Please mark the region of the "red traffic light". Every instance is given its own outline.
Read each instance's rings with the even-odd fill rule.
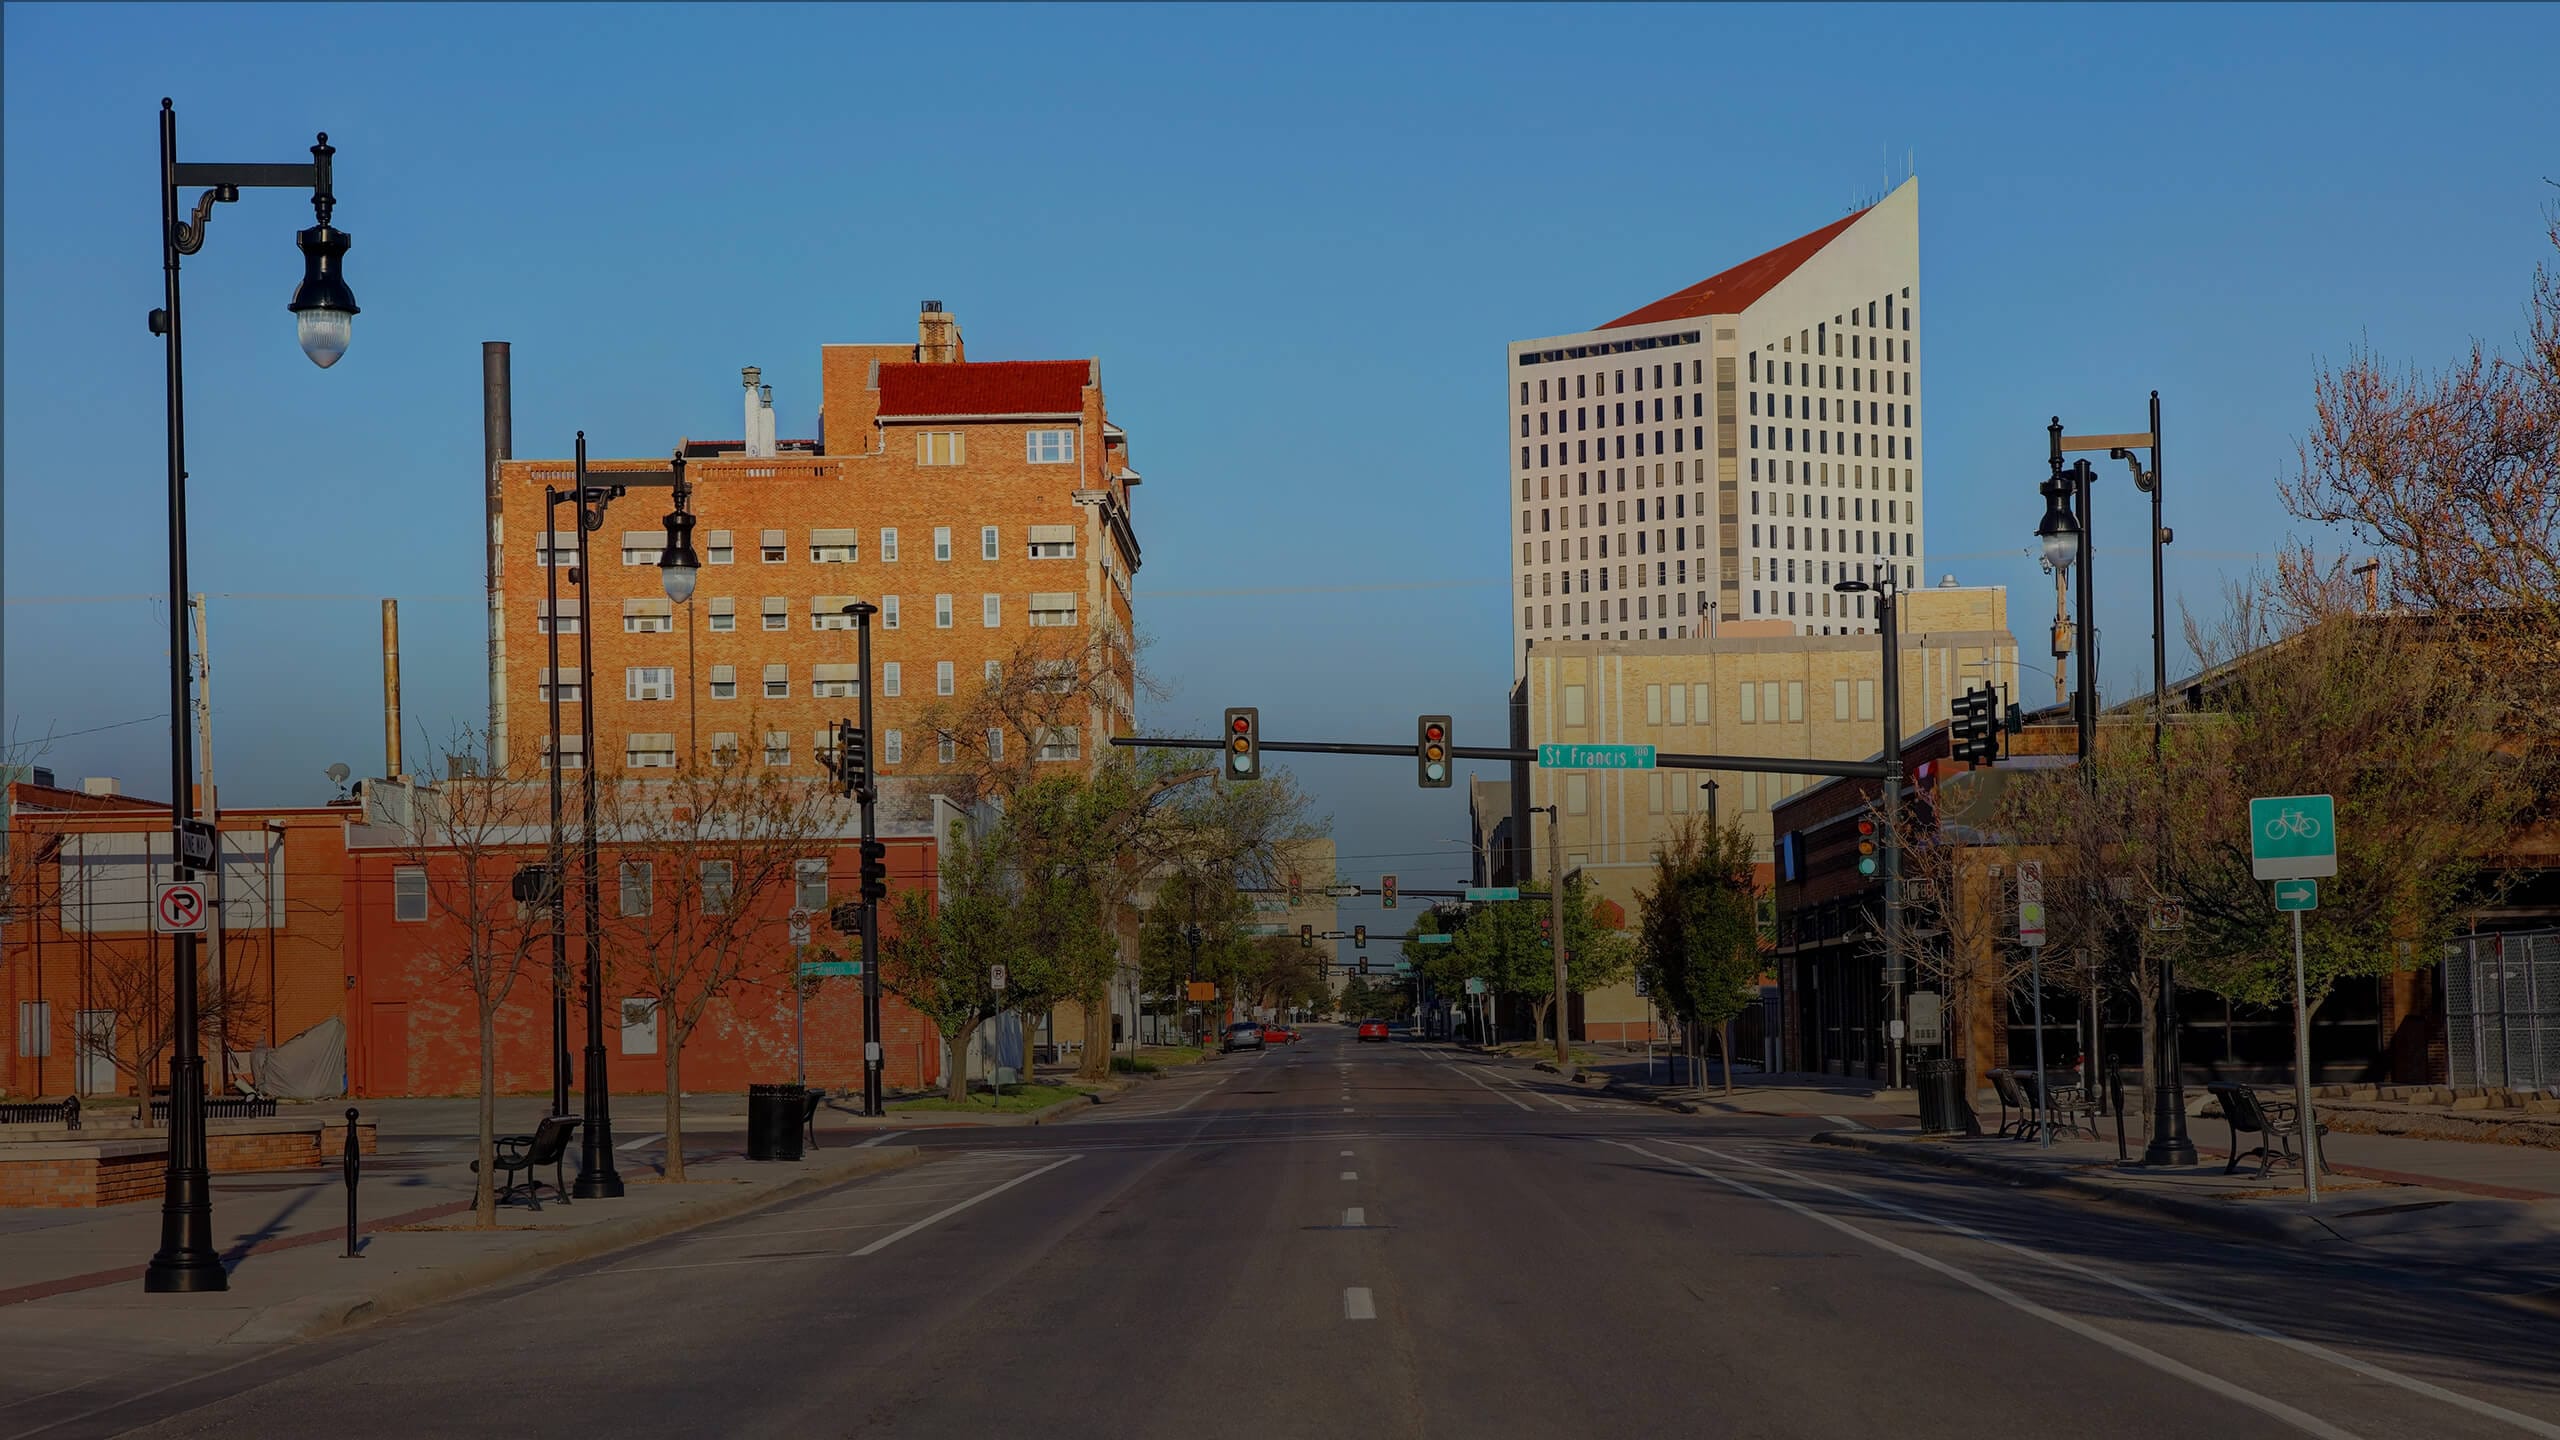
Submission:
[[[1445,739],[1445,731],[1439,724],[1433,723],[1425,726],[1425,738],[1431,741],[1436,742]]]
[[[1231,728],[1235,733],[1240,735],[1248,733],[1252,727],[1252,720],[1244,714],[1236,714],[1230,719]]]
[[[1870,819],[1862,819],[1857,822],[1857,833],[1862,837],[1868,837],[1876,834],[1876,826],[1874,821]]]

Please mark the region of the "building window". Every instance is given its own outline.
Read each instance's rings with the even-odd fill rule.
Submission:
[[[902,763],[903,757],[903,736],[900,730],[892,729],[885,732],[881,763],[892,766]]]
[[[778,529],[766,529],[761,532],[759,552],[762,563],[783,563],[787,558],[788,549],[785,531]]]
[[[626,765],[631,768],[672,768],[675,763],[674,739],[672,733],[636,733],[628,736],[626,742]]]
[[[880,531],[879,542],[880,560],[885,563],[895,562],[899,559],[898,550],[898,531],[894,528],[885,528]]]
[[[964,432],[917,432],[917,464],[925,466],[957,466],[965,463],[966,437]]]
[[[654,701],[672,699],[672,667],[632,667],[626,669],[626,699],[633,701]]]
[[[626,566],[654,565],[663,553],[665,541],[662,532],[646,531],[624,532],[621,547],[622,563]]]
[[[619,915],[629,918],[644,917],[651,914],[653,897],[653,864],[647,861],[622,861],[619,866]]]
[[[883,628],[887,630],[895,630],[900,628],[900,601],[898,595],[885,595],[881,601],[881,617]]]
[[[1851,718],[1850,702],[1851,684],[1846,678],[1833,681],[1834,721],[1846,721]]]
[[[1791,724],[1801,723],[1804,718],[1804,683],[1800,680],[1791,680],[1786,682],[1787,721]]]
[[[981,531],[981,542],[982,560],[993,561],[998,560],[1000,551],[999,528],[995,526],[982,526]]]
[[[947,765],[954,763],[956,754],[956,739],[946,732],[940,735],[937,747],[937,759],[940,764]]]
[[[982,597],[982,622],[984,628],[998,628],[1000,624],[1000,596],[993,594],[987,594]]]
[[[734,665],[714,665],[711,670],[709,685],[711,697],[716,700],[728,700],[736,698],[737,689]]]
[[[953,597],[949,594],[940,594],[935,597],[935,624],[937,628],[951,628],[954,623],[953,616]]]
[[[790,692],[787,664],[769,664],[764,667],[762,693],[767,698],[787,698]]]
[[[1569,815],[1583,815],[1588,813],[1588,776],[1581,772],[1569,772],[1566,777],[1566,808]]]
[[[933,543],[934,559],[939,562],[948,562],[952,557],[951,530],[947,527],[936,527],[933,532]]]
[[[902,668],[900,662],[890,661],[883,664],[881,676],[882,692],[884,696],[895,697],[900,695],[902,690]]]
[[[710,602],[707,614],[707,628],[714,632],[734,632],[736,628],[735,600],[727,597],[718,597]]]
[[[843,596],[819,596],[813,598],[810,617],[813,631],[852,630],[855,622],[846,607],[854,603],[855,597]]]
[[[1564,705],[1564,715],[1563,724],[1568,727],[1578,727],[1586,725],[1586,690],[1582,685],[1567,685],[1563,687]]]
[[[1076,543],[1072,538],[1056,540],[1035,539],[1029,544],[1028,559],[1073,559],[1076,554]]]
[[[942,696],[953,696],[956,692],[956,683],[954,662],[949,661],[939,661],[936,666],[936,694]]]
[[[707,531],[706,542],[706,561],[712,565],[729,565],[734,563],[734,549],[732,532],[725,530]]]
[[[1047,429],[1026,431],[1026,462],[1034,464],[1053,464],[1072,463],[1075,458],[1075,431],[1067,429]]]
[[[1875,692],[1876,681],[1870,679],[1862,679],[1857,682],[1857,719],[1862,720],[1874,720]]]
[[[394,890],[394,919],[401,922],[424,922],[428,917],[427,873],[423,867],[398,867],[393,870]]]
[[[701,908],[705,915],[726,915],[734,892],[734,863],[726,860],[702,861],[698,868],[698,886]]]
[[[814,912],[826,910],[828,906],[828,861],[821,857],[797,860],[794,867],[794,906],[799,909]]]
[[[788,600],[782,597],[765,597],[761,603],[762,628],[767,631],[780,631],[788,628]]]
[[[714,732],[709,753],[714,764],[725,767],[736,764],[740,755],[740,746],[736,732]]]
[[[557,634],[572,635],[580,632],[581,616],[565,606],[574,606],[577,602],[564,602],[564,609],[556,620]],[[546,610],[537,610],[536,633],[543,635],[554,633],[555,624],[554,617]]]
[[[1073,627],[1076,623],[1076,597],[1071,593],[1035,593],[1030,597],[1029,622],[1033,627]]]
[[[791,762],[789,733],[785,731],[765,732],[763,752],[764,764],[774,767],[787,767]]]
[[[811,531],[810,558],[812,563],[852,563],[858,561],[858,531],[849,529],[821,529]]]
[[[652,607],[644,610],[626,609],[624,619],[626,632],[633,633],[667,632],[672,630],[672,607],[670,602],[634,601],[626,604]]]
[[[539,698],[546,702],[552,699],[556,690],[559,699],[566,703],[580,703],[583,697],[582,676],[572,671],[556,677],[553,672],[547,669],[541,672],[541,679],[538,687]]]
[[[1046,728],[1042,733],[1037,757],[1041,762],[1080,760],[1080,735],[1077,726]]]
[[[859,682],[855,674],[857,667],[849,665],[834,665],[820,664],[813,669],[812,694],[820,698],[853,698],[859,695]]]
[[[581,735],[560,736],[560,767],[563,771],[583,769],[583,753],[584,740]],[[543,751],[543,768],[549,770],[551,758],[551,740],[546,736]]]
[[[986,733],[986,754],[991,761],[999,761],[1003,760],[1004,744],[1004,732],[999,728],[990,728]]]

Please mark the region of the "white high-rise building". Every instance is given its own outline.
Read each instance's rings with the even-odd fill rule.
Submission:
[[[1506,399],[1512,415],[1516,669],[1534,642],[1703,636],[1735,621],[1782,621],[1801,634],[1863,633],[1874,625],[1871,596],[1833,593],[1837,580],[1874,578],[1887,565],[1904,589],[1918,586],[1922,570],[1916,177],[1871,206],[1591,330],[1511,344]]]

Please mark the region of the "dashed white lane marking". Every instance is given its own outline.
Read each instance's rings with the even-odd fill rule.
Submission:
[[[1676,1166],[1740,1192],[1759,1198],[1954,1280],[2026,1314],[2073,1333],[2230,1400],[2250,1406],[2325,1440],[2357,1440],[2353,1434],[2310,1414],[2267,1397],[2126,1338],[2040,1304],[1964,1268],[1903,1245],[1744,1180],[1619,1140],[1603,1142]],[[1837,1189],[1799,1176],[1792,1177],[1826,1189]],[[1783,1175],[1793,1173],[1746,1161]],[[1913,1210],[1913,1218],[1930,1219]]]
[[[1853,1130],[1863,1130],[1867,1128],[1849,1117],[1833,1115],[1822,1116],[1826,1120]]]
[[[857,1257],[868,1256],[886,1248],[909,1236],[996,1195],[1076,1160],[1079,1156],[1071,1154],[1050,1164],[1014,1177],[924,1217],[851,1253]]]
[[[1365,1210],[1361,1207],[1345,1208],[1341,1224],[1346,1228],[1365,1228]]]
[[[1347,1287],[1344,1291],[1344,1316],[1347,1321],[1359,1321],[1374,1320],[1376,1316],[1374,1301],[1370,1289],[1366,1287]]]
[[[615,1148],[619,1151],[630,1151],[642,1148],[665,1138],[665,1132],[656,1132],[618,1144]]]
[[[1690,1142],[1664,1141],[1672,1145],[1793,1179],[1882,1211],[1902,1215],[1978,1241],[2057,1270],[2095,1280],[2190,1315],[2285,1347],[2304,1355],[2512,1425],[2549,1440],[2560,1440],[2560,1425],[2552,1424],[2297,1338],[2102,1270],[2001,1240],[1972,1227],[1890,1201],[1866,1195],[1742,1155],[1730,1155]],[[1699,1170],[1730,1186],[1744,1183]]]
[[[1358,1176],[1356,1171],[1346,1170],[1341,1172],[1340,1179],[1344,1181],[1356,1181]]]
[[[1346,1158],[1352,1157],[1354,1153],[1352,1149],[1344,1149],[1339,1152],[1341,1157]]]

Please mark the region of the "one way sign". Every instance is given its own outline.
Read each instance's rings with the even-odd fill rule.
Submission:
[[[152,930],[156,933],[203,933],[206,928],[207,897],[205,883],[198,881],[159,882],[154,891]]]

